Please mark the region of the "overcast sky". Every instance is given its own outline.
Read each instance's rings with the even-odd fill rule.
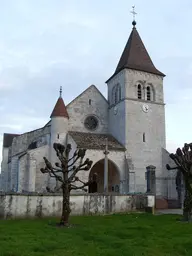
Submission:
[[[192,37],[191,33],[192,15],[192,0],[147,1],[137,0],[133,2],[125,0],[99,0],[95,1],[87,0],[0,0],[0,127],[0,150],[2,145],[2,136],[3,132],[12,133],[23,133],[41,127],[48,121],[51,112],[59,95],[59,87],[63,85],[63,97],[66,104],[92,84],[96,85],[101,92],[106,96],[107,88],[105,82],[113,73],[132,28],[132,16],[130,12],[132,4],[136,5],[137,19],[137,28],[144,43],[156,67],[166,75],[164,82],[164,88],[166,107],[166,122],[167,150],[173,151],[184,143],[192,141],[191,123],[192,99]]]

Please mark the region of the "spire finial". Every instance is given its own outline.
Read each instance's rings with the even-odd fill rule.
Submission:
[[[60,99],[62,96],[62,86],[60,86]]]
[[[135,15],[137,15],[136,11],[135,13],[135,6],[136,5],[132,6],[132,11],[131,12],[133,15],[133,21],[132,24],[134,28],[136,26]]]

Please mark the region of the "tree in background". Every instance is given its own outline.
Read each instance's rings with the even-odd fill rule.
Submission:
[[[89,171],[92,165],[92,161],[88,159],[84,160],[86,149],[77,149],[70,159],[69,156],[71,149],[71,145],[68,143],[66,147],[59,143],[53,143],[53,147],[60,162],[56,162],[54,166],[50,163],[46,157],[44,157],[45,164],[45,168],[42,168],[41,171],[43,173],[49,174],[49,176],[55,178],[58,185],[55,191],[52,191],[48,186],[47,189],[48,192],[54,192],[61,190],[63,198],[62,203],[62,214],[60,222],[60,226],[69,226],[69,216],[71,211],[70,206],[70,191],[75,190],[81,189],[86,192],[88,190],[84,188],[92,183],[92,179],[85,182],[79,179],[77,175],[79,171]],[[82,185],[75,185],[76,182],[78,182]]]
[[[183,211],[183,220],[186,221],[191,221],[192,213],[192,143],[189,144],[185,143],[183,149],[182,147],[182,151],[180,148],[177,149],[175,154],[171,154],[169,155],[171,159],[175,162],[176,166],[171,168],[168,164],[166,166],[168,170],[175,169],[177,169],[177,179],[182,176],[180,174],[182,173],[185,185],[185,195]],[[176,181],[179,183],[177,184],[181,183],[181,182]]]

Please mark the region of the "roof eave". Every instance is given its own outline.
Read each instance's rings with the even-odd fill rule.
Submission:
[[[69,119],[69,116],[67,115],[57,115],[51,114],[50,118],[52,119],[53,118],[61,117]]]
[[[88,150],[97,150],[101,151],[102,149],[102,151],[106,148],[104,147],[98,147],[94,146],[96,147],[92,146],[90,147],[88,146],[84,147],[86,146],[77,143],[77,147],[80,148],[84,148]],[[110,147],[109,146],[108,150],[113,151],[121,151],[125,152],[126,150],[126,148],[120,148],[112,147],[114,148]]]

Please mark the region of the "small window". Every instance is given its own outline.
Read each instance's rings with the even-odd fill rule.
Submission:
[[[146,142],[145,133],[143,133],[143,142]]]
[[[142,95],[141,86],[142,85],[138,84],[137,91],[138,99],[142,99]]]
[[[90,98],[89,100],[89,104],[90,106],[92,102]]]
[[[151,99],[151,90],[150,86],[147,86],[147,100],[150,101]]]

